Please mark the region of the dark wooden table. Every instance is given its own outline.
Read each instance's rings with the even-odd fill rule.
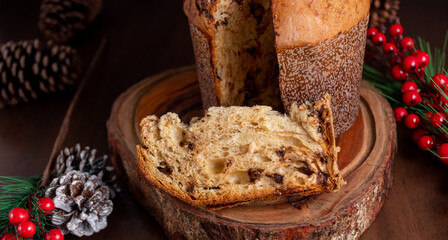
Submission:
[[[145,77],[167,69],[194,64],[193,52],[186,18],[182,11],[180,0],[125,1],[107,0],[104,4],[102,13],[98,20],[83,37],[74,45],[81,54],[84,70],[88,69],[94,54],[102,41],[106,40],[106,45],[92,71],[74,109],[68,133],[63,145],[70,146],[79,143],[97,148],[100,153],[108,153],[105,123],[110,113],[111,105],[116,97],[127,88]],[[361,238],[366,239],[448,239],[448,167],[424,152],[420,151],[410,139],[410,133],[403,128],[399,128],[398,152],[393,171],[394,182],[385,203],[376,220]],[[32,103],[5,109],[0,111],[0,175],[10,175],[29,176],[42,173],[49,157],[60,127],[75,90],[55,95]],[[109,225],[107,229],[87,239],[165,239],[163,231],[153,218],[124,191],[116,202],[113,214],[108,219]],[[402,23],[405,28],[405,34],[414,37],[420,36],[428,40],[434,45],[441,46],[445,33],[448,28],[448,0],[407,0],[402,2],[400,13]],[[38,18],[40,1],[20,0],[1,0],[0,5],[0,44],[12,40],[32,39],[40,36],[36,23]]]

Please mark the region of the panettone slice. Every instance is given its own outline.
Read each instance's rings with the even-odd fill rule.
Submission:
[[[160,118],[149,115],[140,122],[143,145],[137,147],[139,168],[147,179],[153,184],[174,196],[192,205],[211,207],[221,207],[259,200],[275,199],[281,196],[299,195],[306,196],[339,189],[344,183],[337,165],[337,149],[335,143],[329,94],[313,104],[308,102],[299,106],[293,104],[289,115],[279,113],[266,106],[242,107],[211,107],[206,113],[204,118],[193,118],[189,125],[182,123],[177,114],[168,113]]]

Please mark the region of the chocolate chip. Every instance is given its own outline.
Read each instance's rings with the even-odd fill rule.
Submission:
[[[256,74],[249,72],[246,74],[245,83],[245,88],[250,92],[257,92],[256,86],[255,83],[256,79],[255,79],[254,75],[257,75]]]
[[[282,183],[283,181],[283,176],[279,174],[275,173],[274,175],[274,179],[276,183]]]
[[[277,155],[282,158],[284,157],[285,153],[285,151],[281,149],[281,150],[276,151]]]
[[[206,18],[207,18],[211,21],[215,20],[214,19],[213,15],[208,12],[210,11],[206,10],[203,10],[203,12]]]
[[[329,175],[325,173],[320,172],[319,174],[318,172],[317,181],[318,179],[318,184],[325,186],[328,185],[328,179]]]
[[[304,167],[298,168],[299,171],[309,176],[315,173],[309,169],[308,166],[306,166]]]
[[[321,160],[322,164],[326,165],[328,161],[328,158],[326,156],[322,156],[321,158],[320,156],[320,162]]]
[[[207,190],[217,190],[222,189],[218,186],[214,186],[216,187],[205,187],[202,189]]]
[[[228,161],[227,159],[226,167],[229,167],[232,163],[233,162],[229,159]]]
[[[171,175],[172,171],[172,170],[169,165],[165,162],[161,162],[159,166],[157,168],[159,171],[165,174]]]
[[[194,144],[190,142],[188,142],[188,148],[191,150],[195,149],[194,148]]]
[[[250,182],[254,182],[258,179],[260,178],[261,174],[264,171],[261,169],[254,169],[252,168],[248,170],[248,174],[250,179]]]
[[[252,2],[250,3],[249,4],[251,13],[254,17],[256,20],[257,24],[260,24],[264,16],[265,12],[265,10],[262,5],[257,3]]]
[[[309,176],[315,173],[309,168],[308,162],[304,161],[299,161],[302,163],[303,163],[304,166],[299,168],[295,168],[302,173],[303,173]]]
[[[195,3],[196,7],[200,13],[204,14],[205,17],[212,21],[214,20],[213,16],[210,13],[207,8],[210,7],[208,2],[204,0],[196,0]],[[211,4],[213,4],[212,2]]]
[[[189,189],[188,187],[186,191],[189,193],[192,193],[194,189],[194,185],[192,184],[190,184]]]
[[[233,162],[231,161],[233,160],[228,159],[226,163],[226,165],[223,171],[221,172],[224,173],[229,169],[229,168]]]
[[[217,29],[220,27],[218,26],[226,26],[228,25],[228,21],[227,18],[223,18],[225,19],[219,21],[214,24],[214,28]]]
[[[323,130],[321,126],[320,125],[317,129],[318,134],[319,133],[322,133],[322,129]]]
[[[250,55],[250,56],[255,57],[258,51],[256,47],[251,47],[244,50]]]

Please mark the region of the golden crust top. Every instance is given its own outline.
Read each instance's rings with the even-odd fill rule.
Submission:
[[[344,33],[360,22],[369,14],[370,4],[370,0],[272,0],[272,6],[274,26],[276,34],[276,39],[277,51],[282,49],[303,46],[309,44],[313,44],[333,37],[340,33]]]

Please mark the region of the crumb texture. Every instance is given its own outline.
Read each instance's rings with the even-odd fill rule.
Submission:
[[[149,116],[141,121],[141,134],[144,146],[138,146],[139,166],[146,176],[152,183],[179,198],[194,205],[207,206],[222,206],[285,195],[308,195],[337,189],[344,183],[337,168],[336,151],[334,140],[329,96],[315,104],[307,103],[299,106],[292,104],[290,115],[279,113],[266,106],[242,107],[213,107],[208,110],[204,118],[193,118],[189,125],[182,123],[177,114],[168,113],[161,117]]]
[[[270,0],[227,0],[211,1],[199,0],[193,1],[185,1],[184,8],[190,19],[190,28],[192,36],[199,79],[203,82],[201,88],[205,107],[215,106],[250,105],[270,105],[277,109],[281,108],[280,94],[278,84],[278,70],[272,14]]]

